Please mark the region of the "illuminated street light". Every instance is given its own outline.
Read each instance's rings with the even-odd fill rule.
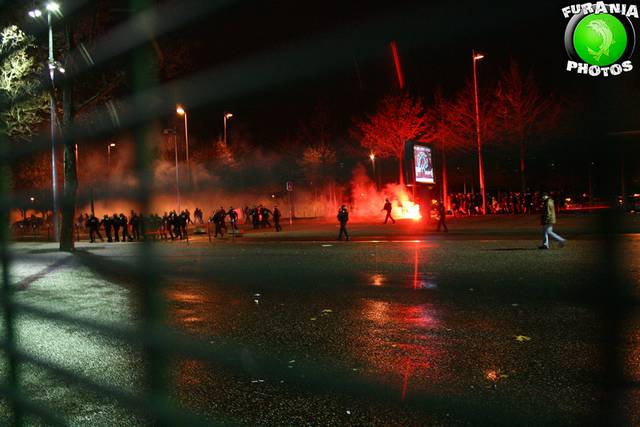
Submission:
[[[189,181],[190,185],[192,180],[191,177],[191,173],[189,155],[189,150],[188,127],[188,115],[186,111],[182,106],[178,105],[176,109],[177,114],[184,116],[184,128],[185,134],[186,154],[186,158],[187,170]]]
[[[372,164],[372,169],[373,175],[376,185],[376,190],[379,190],[379,184],[376,171],[375,164],[375,155],[372,151],[369,156],[370,159]]]
[[[168,129],[164,129],[162,133],[168,136],[172,134],[174,142],[175,159],[176,181],[176,198],[178,210],[179,213],[181,211],[180,206],[180,193],[178,161],[177,138],[177,133],[175,128]]]
[[[477,151],[478,151],[479,177],[479,182],[482,200],[482,211],[483,215],[486,214],[486,196],[484,178],[484,172],[481,147],[480,124],[477,78],[477,71],[476,62],[485,56],[472,50],[473,74],[474,82],[475,107],[476,119]]]
[[[47,11],[56,13],[60,11],[60,7],[59,3],[51,1],[53,2],[47,2],[46,7]]]
[[[114,143],[109,143],[107,147],[107,155],[108,153],[107,160],[108,160],[107,165],[107,176],[110,175],[110,166],[111,150],[116,147],[116,144]]]
[[[50,127],[51,149],[52,179],[52,194],[53,204],[52,208],[54,232],[54,240],[59,241],[60,235],[58,213],[58,197],[56,163],[56,142],[55,138],[56,114],[56,106],[54,96],[54,89],[50,93]],[[49,74],[52,86],[55,90],[55,69],[64,74],[65,70],[54,58],[54,54],[52,22],[52,13],[60,13],[60,4],[51,0],[45,6],[47,13],[48,39],[48,64]],[[39,9],[35,9],[28,12],[28,16],[32,18],[39,18],[43,14]]]
[[[223,115],[224,129],[224,141],[225,147],[227,144],[227,120],[233,117],[233,114],[231,113],[226,113]]]

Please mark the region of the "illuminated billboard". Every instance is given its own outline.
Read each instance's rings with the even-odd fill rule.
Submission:
[[[434,170],[432,158],[432,149],[428,146],[416,144],[413,147],[413,155],[414,165],[415,181],[416,183],[431,184],[435,184],[434,174]]]

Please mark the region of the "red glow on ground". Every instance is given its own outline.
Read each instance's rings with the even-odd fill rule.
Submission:
[[[418,289],[418,278],[419,270],[418,255],[418,251],[417,244],[414,253],[414,264],[413,285],[413,290]]]

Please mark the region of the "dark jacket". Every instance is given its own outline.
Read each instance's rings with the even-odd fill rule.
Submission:
[[[337,218],[340,223],[347,223],[348,221],[348,212],[346,208],[341,208],[338,212]]]

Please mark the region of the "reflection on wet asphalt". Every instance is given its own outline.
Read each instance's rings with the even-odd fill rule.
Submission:
[[[187,256],[165,259],[174,273],[167,291],[171,321],[181,329],[208,341],[214,350],[216,342],[231,341],[246,349],[238,355],[239,371],[195,360],[177,360],[175,376],[178,401],[198,411],[246,424],[331,424],[456,425],[477,424],[477,414],[470,414],[466,407],[497,409],[520,420],[561,425],[595,425],[602,401],[602,335],[600,313],[594,294],[594,269],[600,254],[597,241],[573,241],[568,249],[544,252],[507,249],[532,246],[530,241],[490,241],[386,242],[328,246],[313,242],[241,244],[210,248],[195,245],[181,253]],[[335,371],[384,385],[392,398],[379,399],[356,392],[305,387],[303,364],[320,365],[329,379]],[[624,354],[630,378],[638,380],[640,338],[635,325]],[[292,372],[301,371],[299,381],[271,376],[260,364],[260,353],[274,357]],[[636,394],[629,393],[628,414],[635,421]],[[637,255],[627,271],[638,287]],[[640,241],[630,239],[627,253],[639,254]],[[440,397],[427,405],[420,403],[424,395]]]

